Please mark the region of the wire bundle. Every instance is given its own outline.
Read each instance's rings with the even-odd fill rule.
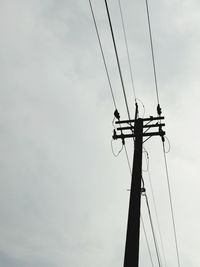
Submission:
[[[128,118],[131,119],[130,114],[127,96],[123,78],[119,56],[113,28],[107,0],[104,0],[106,12],[109,24],[116,60],[119,75]],[[148,0],[145,0],[147,19],[149,33],[152,64],[156,95],[157,107],[157,112],[160,117],[161,112],[159,96],[159,92],[157,75],[155,59],[154,50],[152,33]],[[173,205],[171,191],[167,161],[164,140],[162,140],[163,151],[168,190],[170,205],[172,220],[174,235],[178,267],[181,267],[180,262],[178,246],[176,230]],[[89,0],[89,3],[98,40],[105,69],[113,102],[114,107],[117,112],[117,105],[108,69],[104,52],[95,16],[91,0]],[[121,20],[125,43],[129,69],[133,93],[134,95],[135,103],[137,103],[136,93],[134,84],[133,73],[133,69],[131,63],[128,42],[124,20],[121,2],[122,1],[118,0],[119,7]],[[147,207],[151,228],[152,233],[159,267],[163,266],[162,263],[155,232],[152,216],[147,194],[144,192],[145,202]],[[158,230],[162,248],[162,252],[165,265],[166,267],[167,265],[163,243],[158,216],[154,194],[148,164],[147,165],[147,171],[150,183],[151,192],[153,197],[153,201],[156,217],[158,228]],[[146,231],[144,222],[141,216],[141,220],[144,233],[152,266],[154,266],[153,259]],[[129,169],[131,174],[131,167],[129,158],[127,150],[125,143],[121,146],[124,147]],[[148,153],[146,150],[147,157],[148,159]]]

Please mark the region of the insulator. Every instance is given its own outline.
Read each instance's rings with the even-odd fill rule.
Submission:
[[[114,111],[114,115],[117,120],[120,120],[120,115],[117,109]]]
[[[158,104],[157,108],[157,112],[159,116],[162,114],[162,110],[160,106],[160,104]]]

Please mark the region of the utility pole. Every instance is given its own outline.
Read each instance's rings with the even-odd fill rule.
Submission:
[[[131,185],[129,206],[129,210],[127,228],[126,242],[125,249],[124,263],[124,267],[139,267],[139,250],[140,228],[140,214],[141,198],[141,194],[142,190],[145,190],[141,187],[142,177],[142,153],[143,143],[153,136],[159,135],[163,140],[165,133],[161,127],[166,125],[161,123],[161,121],[165,117],[152,117],[148,118],[137,118],[133,120],[116,121],[115,123],[121,126],[114,130],[113,139],[122,139],[123,144],[126,138],[134,138],[134,153],[133,164]],[[155,132],[149,131],[149,129],[155,128],[159,129]],[[131,134],[123,133],[127,130],[131,130]],[[121,127],[122,124],[128,124],[128,127]],[[154,124],[151,124],[152,121],[158,121]],[[143,141],[143,137],[147,137],[146,140]],[[120,134],[117,134],[117,131],[120,131]],[[146,129],[144,133],[142,129]],[[131,124],[134,123],[134,126]]]

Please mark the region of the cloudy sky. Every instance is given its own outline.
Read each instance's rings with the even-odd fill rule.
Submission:
[[[0,266],[5,267],[103,267],[122,267],[123,263],[129,197],[130,175],[124,149],[117,159],[113,156],[110,145],[113,127],[112,123],[114,109],[88,2],[83,0],[17,0],[0,0],[0,135]],[[200,245],[199,225],[200,221],[200,188],[199,171],[200,149],[199,137],[200,69],[200,2],[196,0],[149,0],[160,98],[166,125],[165,129],[172,148],[167,155],[181,265],[183,267],[200,267],[199,249]],[[156,97],[154,85],[145,5],[145,1],[133,0],[121,0],[134,75],[136,95],[145,105],[145,116],[156,115]],[[156,137],[149,140],[146,144],[150,159],[149,166],[155,197],[163,242],[166,264],[161,246],[147,173],[143,174],[150,203],[163,266],[178,266],[175,247],[161,140]],[[104,1],[94,0],[93,4],[118,108],[122,118],[127,119],[125,107],[105,10]],[[120,17],[118,1],[108,0],[132,117],[134,114],[134,102]],[[142,198],[142,212],[154,263],[158,267],[146,207]],[[140,267],[152,266],[142,229],[141,228]],[[133,146],[131,141],[126,144],[132,162]],[[121,146],[117,141],[112,144],[116,152]],[[140,104],[140,114],[144,109]],[[143,170],[147,169],[144,161]]]

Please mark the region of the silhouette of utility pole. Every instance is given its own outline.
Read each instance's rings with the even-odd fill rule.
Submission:
[[[161,136],[163,141],[165,133],[162,129],[162,126],[166,126],[160,121],[165,118],[160,116],[161,117],[137,118],[134,120],[119,120],[114,122],[121,127],[118,127],[117,130],[114,130],[113,139],[122,139],[124,145],[126,138],[134,138],[134,155],[133,162],[132,177],[130,194],[129,209],[126,240],[124,262],[124,267],[138,267],[139,255],[140,224],[140,216],[141,196],[141,192],[144,192],[145,189],[141,187],[142,175],[142,153],[143,143],[153,136]],[[153,128],[158,128],[156,132],[148,131]],[[123,132],[128,130],[132,132],[128,134]],[[122,127],[121,124],[128,124],[128,126]],[[146,140],[143,141],[143,137],[147,137]],[[156,123],[151,124],[154,120]],[[131,124],[134,123],[134,126]],[[119,134],[116,132],[119,131]],[[142,130],[147,129],[144,131]]]

